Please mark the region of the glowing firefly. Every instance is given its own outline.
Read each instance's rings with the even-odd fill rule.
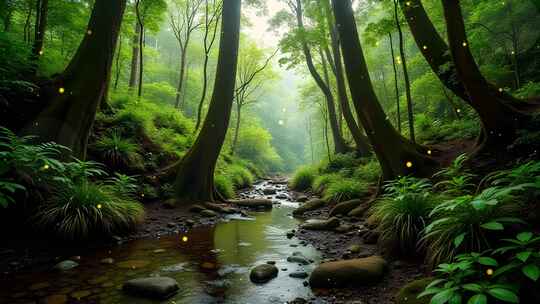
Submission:
[[[493,275],[494,273],[493,269],[490,268],[486,270],[486,274],[489,276]]]
[[[101,203],[100,205],[99,203],[97,206],[98,209],[101,209],[102,207]]]
[[[183,236],[182,238],[182,242],[187,242],[188,241],[188,237],[187,236]]]
[[[64,94],[65,92],[65,88],[64,87],[60,87],[58,90],[58,91],[60,94]]]
[[[413,164],[411,161],[407,161],[406,163],[406,167],[408,168],[412,168]]]

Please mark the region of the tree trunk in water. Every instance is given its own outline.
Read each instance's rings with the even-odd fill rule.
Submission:
[[[237,112],[236,123],[234,135],[232,144],[231,149],[231,154],[234,155],[235,155],[236,149],[238,142],[239,133],[241,121],[241,103],[237,102],[236,108]]]
[[[398,9],[398,5],[397,0],[393,0],[394,6],[395,19],[399,37],[399,47],[402,64],[403,69],[405,86],[407,105],[408,121],[410,137],[411,141],[415,142],[414,117],[414,113],[411,93],[409,76],[407,66],[407,61],[405,52],[404,47],[404,39],[399,18]]]
[[[396,96],[396,107],[397,115],[396,113],[397,119],[397,125],[398,131],[401,135],[402,132],[401,125],[401,119],[400,102],[400,98],[398,82],[398,76],[396,63],[395,54],[393,46],[393,40],[392,35],[393,34],[389,33],[389,38],[391,53],[393,66],[394,74],[395,98]]]
[[[340,133],[337,121],[333,95],[330,89],[317,71],[313,62],[313,58],[305,37],[305,30],[303,20],[302,7],[301,0],[296,0],[296,11],[297,25],[301,33],[300,39],[307,66],[310,73],[318,86],[323,93],[325,97],[328,109],[327,108],[330,123],[330,127],[333,135],[335,152],[336,154],[345,153],[348,151],[347,146]]]
[[[214,89],[208,112],[200,132],[194,144],[178,165],[178,172],[175,184],[176,197],[180,200],[189,202],[200,201],[215,201],[214,172],[216,163],[224,141],[228,127],[233,103],[239,46],[241,0],[224,0],[222,11],[222,26],[219,56]]]
[[[411,142],[401,136],[391,125],[378,100],[373,88],[361,46],[355,22],[354,13],[350,1],[333,0],[333,7],[342,46],[342,51],[351,93],[357,111],[366,131],[381,166],[384,180],[390,180],[400,176],[412,175],[419,176],[431,176],[437,166],[436,161],[429,157],[426,149]]]
[[[88,138],[94,121],[96,112],[101,103],[109,83],[112,64],[126,1],[96,0],[88,26],[86,34],[73,58],[63,73],[42,89],[41,95],[45,100],[49,100],[48,105],[37,117],[35,121],[25,129],[25,133],[38,135],[39,140],[43,142],[54,141],[71,149],[74,156],[84,159],[86,154]]]
[[[518,128],[527,124],[529,117],[511,106],[520,102],[507,94],[502,90],[498,91],[483,77],[471,53],[465,30],[464,22],[459,1],[451,0],[443,0],[443,6],[448,35],[449,44],[455,67],[458,76],[465,88],[470,98],[470,103],[480,116],[484,130],[479,140],[477,152],[494,152],[498,151],[502,153],[507,152],[502,148],[512,143],[516,138]]]
[[[130,91],[134,89],[138,82],[139,68],[139,38],[141,30],[139,24],[138,19],[135,22],[135,34],[132,41],[132,55],[131,62],[130,77],[128,86]]]
[[[48,0],[37,0],[36,14],[35,35],[32,51],[32,60],[34,61],[33,72],[35,73],[37,70],[37,63],[40,57],[43,53],[43,47],[46,30],[47,26],[48,8]]]

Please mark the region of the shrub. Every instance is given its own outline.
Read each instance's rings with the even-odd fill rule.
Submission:
[[[225,176],[227,176],[229,180],[231,180],[235,188],[236,189],[240,189],[248,187],[252,185],[254,181],[254,177],[248,169],[243,167],[239,165],[230,165],[226,170]]]
[[[102,234],[111,235],[123,233],[135,228],[144,218],[144,210],[142,205],[133,199],[133,191],[117,180],[112,180],[105,184],[86,181],[73,183],[68,186],[56,188],[51,196],[38,210],[34,218],[36,227],[52,231],[61,238],[69,240],[82,240]]]
[[[323,174],[325,175],[320,175],[316,177],[313,181],[311,186],[314,192],[317,193],[322,194],[326,190],[329,185],[337,180],[340,180],[342,177],[338,174]]]
[[[417,244],[421,237],[423,232],[429,221],[429,215],[434,205],[433,197],[426,193],[422,194],[416,193],[408,193],[394,198],[382,198],[373,208],[373,214],[377,219],[379,223],[378,229],[381,233],[380,238],[381,243],[387,248],[391,250],[397,249],[401,253],[406,253],[410,254],[416,252]]]
[[[340,180],[336,180],[329,184],[328,188],[324,192],[324,199],[329,202],[336,202],[336,203],[345,201],[350,200],[355,198],[359,198],[367,194],[368,188],[366,184],[355,180],[349,179],[344,179]]]
[[[234,191],[234,187],[231,181],[226,176],[220,175],[216,175],[214,178],[214,184],[217,192],[221,194],[224,198],[228,199],[233,198],[235,194]]]
[[[111,166],[114,168],[144,168],[143,160],[138,151],[139,150],[138,146],[129,139],[122,138],[119,133],[115,130],[98,139],[95,145],[96,150],[100,153],[102,158]]]
[[[347,153],[345,154],[337,154],[333,156],[324,169],[323,172],[327,173],[336,172],[340,171],[341,169],[348,168],[355,168],[359,166],[362,161],[356,157],[354,153]]]
[[[468,171],[465,167],[465,163],[467,162],[468,158],[466,154],[461,154],[454,160],[450,166],[438,172],[434,176],[434,178],[439,178],[443,179],[440,182],[436,183],[434,187],[443,191],[443,193],[456,196],[464,194],[469,193],[475,189],[475,185],[472,181],[476,176]]]
[[[383,186],[386,197],[392,198],[396,198],[403,195],[416,193],[419,194],[431,191],[431,184],[429,180],[414,177],[404,176],[399,178],[395,180],[386,182],[384,186]]]
[[[378,162],[374,160],[371,160],[365,164],[361,165],[357,168],[355,170],[352,176],[356,179],[363,181],[367,183],[376,183],[381,175],[381,170],[380,166]]]
[[[178,134],[185,135],[193,133],[193,124],[190,120],[186,118],[180,113],[176,111],[170,111],[173,109],[168,109],[165,111],[161,111],[156,113],[153,119],[154,125],[158,128],[166,128],[171,129]]]
[[[508,188],[494,187],[488,188],[478,195],[465,195],[447,201],[435,207],[430,214],[433,222],[426,227],[424,236],[421,241],[428,249],[429,260],[432,266],[442,261],[448,260],[460,252],[469,252],[473,251],[480,252],[490,247],[492,236],[489,232],[504,230],[504,224],[522,222],[518,219],[512,217],[520,208],[518,204],[513,201],[515,192],[523,190],[523,186],[517,186]]]
[[[316,170],[311,167],[307,166],[298,169],[293,177],[291,181],[291,188],[298,191],[304,191],[310,189],[313,182],[317,173]]]

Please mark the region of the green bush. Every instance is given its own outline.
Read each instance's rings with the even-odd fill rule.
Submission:
[[[417,252],[417,245],[425,228],[429,221],[429,215],[432,209],[435,204],[434,199],[429,193],[419,194],[421,193],[408,193],[394,198],[388,197],[381,199],[373,208],[373,214],[377,219],[379,223],[378,229],[381,233],[380,238],[380,243],[388,249],[392,250],[397,250],[403,254],[411,254]]]
[[[109,165],[114,168],[136,168],[140,169],[144,168],[143,160],[140,154],[138,153],[139,147],[129,139],[122,138],[119,133],[115,130],[99,138],[95,144],[95,149],[99,152],[102,159]]]
[[[291,181],[290,185],[292,189],[299,191],[305,191],[311,188],[311,186],[317,174],[316,170],[311,167],[307,166],[298,169],[295,173]]]
[[[193,133],[194,127],[192,121],[186,118],[180,113],[177,111],[170,111],[173,109],[167,109],[167,111],[161,111],[154,114],[153,121],[154,125],[158,128],[166,128],[171,129],[178,134],[183,135],[187,135]]]
[[[357,168],[354,171],[353,176],[354,178],[362,181],[368,183],[376,183],[381,175],[381,169],[379,163],[375,160],[371,160],[365,164],[361,165]]]
[[[231,180],[236,190],[237,189],[241,189],[249,187],[254,183],[254,177],[250,171],[246,168],[239,165],[234,164],[229,166],[226,170],[225,176],[230,180]]]
[[[314,192],[317,193],[322,194],[326,190],[329,185],[337,180],[340,180],[342,177],[338,174],[324,174],[316,177],[313,181],[311,186]]]
[[[324,199],[329,202],[336,202],[336,203],[362,197],[368,193],[368,186],[364,183],[355,180],[349,179],[342,179],[340,180],[336,180],[329,184],[327,188],[324,192]]]
[[[350,168],[356,168],[361,164],[361,160],[353,153],[349,153],[345,154],[337,154],[331,157],[327,164],[323,170],[324,173],[328,173],[337,172],[343,169]]]
[[[435,188],[439,190],[448,195],[457,196],[469,193],[475,189],[475,185],[473,182],[473,180],[476,176],[468,171],[465,167],[465,163],[467,162],[468,158],[466,154],[462,154],[453,161],[450,166],[438,172],[433,177],[443,179],[434,185]]]
[[[82,240],[101,235],[113,235],[127,232],[135,228],[144,219],[144,208],[139,202],[135,201],[132,187],[128,187],[121,181],[115,179],[105,183],[99,183],[87,181],[82,181],[56,188],[51,196],[38,210],[33,219],[36,228],[51,231],[61,238],[69,240]]]
[[[221,175],[216,175],[214,178],[214,184],[216,189],[224,198],[229,199],[234,197],[235,196],[234,187],[230,179],[225,176]]]

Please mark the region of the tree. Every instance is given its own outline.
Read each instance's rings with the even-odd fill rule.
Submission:
[[[384,180],[389,180],[405,175],[430,176],[438,165],[429,155],[430,151],[409,141],[401,136],[391,125],[378,100],[373,88],[358,35],[352,6],[350,1],[332,0],[333,8],[339,34],[342,42],[341,46],[350,90],[355,107],[381,166]]]
[[[254,93],[260,90],[263,85],[264,81],[268,81],[268,77],[260,77],[263,76],[269,76],[267,75],[261,74],[268,66],[270,62],[277,53],[277,50],[265,59],[263,59],[263,53],[253,45],[248,45],[240,55],[236,84],[234,101],[236,105],[236,125],[231,148],[231,152],[234,156],[237,147],[241,121],[241,114],[244,107],[252,104],[257,101],[257,97],[253,97]]]
[[[43,47],[45,35],[47,27],[48,4],[48,0],[36,0],[36,13],[35,32],[33,45],[32,50],[32,58],[34,62],[35,60],[34,72],[38,71],[37,70],[37,62],[39,58],[43,53]]]
[[[197,19],[198,17],[199,10],[203,0],[197,0],[193,1],[185,0],[174,0],[175,8],[175,13],[170,13],[170,23],[171,27],[179,45],[181,53],[180,60],[180,68],[176,99],[176,107],[180,109],[182,101],[181,95],[184,84],[186,66],[187,52],[192,33],[202,25]]]
[[[129,90],[133,90],[139,81],[139,77],[140,73],[139,74],[140,60],[140,53],[139,49],[140,45],[139,40],[141,39],[138,37],[142,36],[141,31],[139,20],[135,20],[134,33],[132,44],[132,52],[130,70],[130,74],[128,86]]]
[[[177,176],[175,184],[176,197],[180,200],[189,202],[198,201],[215,201],[216,197],[214,182],[214,172],[217,160],[224,142],[229,123],[234,96],[236,73],[238,57],[241,11],[241,0],[224,0],[222,11],[222,27],[217,70],[213,93],[208,112],[199,134],[193,145],[178,165]]]
[[[322,0],[322,4],[324,8],[324,13],[330,34],[331,42],[332,55],[328,54],[330,63],[333,61],[332,70],[336,79],[338,95],[338,98],[340,102],[343,115],[347,126],[350,131],[356,146],[359,155],[364,156],[370,154],[370,148],[368,142],[369,140],[362,133],[362,131],[355,120],[349,105],[349,101],[343,69],[341,53],[340,52],[340,43],[337,31],[330,8],[329,0]]]
[[[210,5],[208,0],[205,0],[205,12],[204,43],[204,52],[205,54],[203,66],[203,85],[202,90],[201,97],[199,101],[197,112],[197,118],[196,122],[195,131],[199,129],[202,119],[202,111],[204,103],[206,98],[208,88],[208,65],[210,54],[214,44],[219,23],[220,19],[220,13],[222,2],[218,0],[213,0],[212,5]],[[210,8],[212,9],[210,12]]]
[[[96,0],[92,12],[84,37],[77,51],[64,72],[42,87],[40,94],[45,101],[47,105],[30,125],[26,128],[25,132],[38,135],[40,142],[54,141],[71,149],[73,155],[82,159],[86,157],[87,143],[96,112],[102,101],[110,80],[110,73],[122,19],[126,4],[126,0],[117,1],[101,0]]]

